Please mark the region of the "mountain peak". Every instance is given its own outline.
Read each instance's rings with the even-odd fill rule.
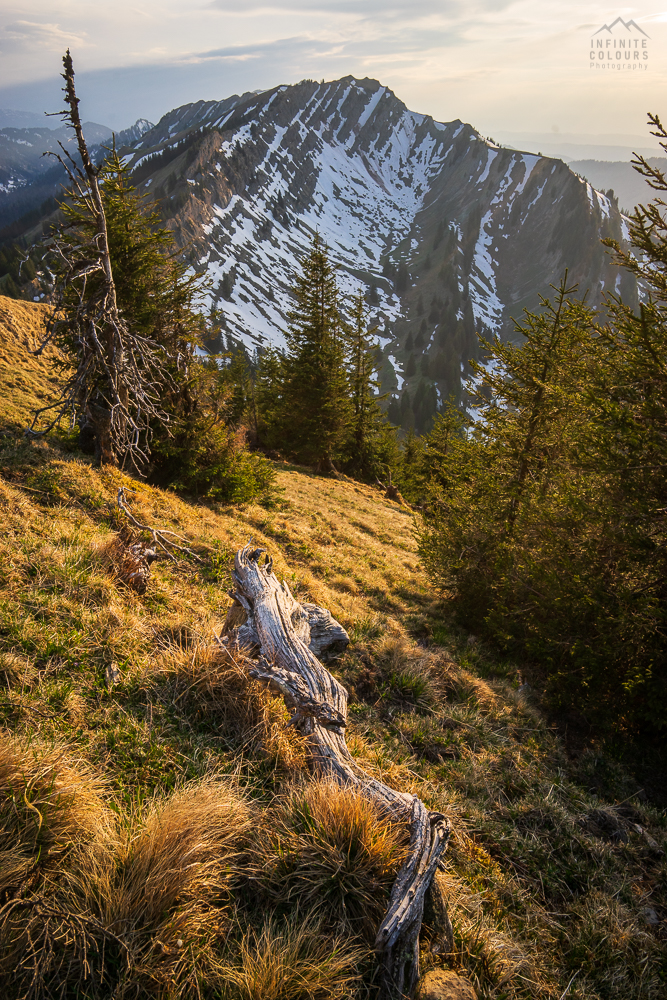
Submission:
[[[349,76],[327,82],[308,80],[212,101],[198,101],[173,109],[154,126],[143,122],[140,135],[126,151],[136,184],[151,196],[196,269],[210,279],[207,305],[219,323],[222,346],[229,336],[251,349],[282,344],[298,265],[317,230],[328,246],[344,297],[362,290],[367,297],[380,345],[383,390],[418,397],[423,420],[433,413],[438,401],[461,392],[461,378],[478,349],[477,333],[511,337],[524,308],[535,308],[568,267],[571,279],[589,290],[594,303],[609,289],[631,302],[635,284],[614,268],[600,244],[601,236],[623,240],[627,232],[616,203],[573,174],[560,160],[497,146],[460,119],[443,123],[409,109],[379,80]]]
[[[295,274],[316,230],[328,245],[344,295],[365,291],[381,343],[383,390],[417,393],[420,384],[431,386],[428,405],[460,390],[460,378],[477,349],[476,331],[511,337],[524,307],[534,308],[565,269],[597,298],[605,288],[620,289],[618,270],[611,267],[600,245],[600,236],[623,238],[623,222],[615,204],[574,175],[561,161],[497,146],[460,119],[444,123],[410,110],[381,82],[348,76],[325,83],[309,80],[218,102],[200,102],[174,110],[142,137],[132,156],[137,176],[155,195],[179,240],[191,247],[193,264],[210,278],[209,306],[216,311],[223,333],[253,348],[282,343]]]

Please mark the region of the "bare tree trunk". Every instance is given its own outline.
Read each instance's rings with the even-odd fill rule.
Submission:
[[[399,872],[391,892],[389,906],[377,934],[376,947],[383,974],[383,997],[393,1000],[410,995],[419,978],[419,937],[426,893],[448,841],[451,824],[442,814],[429,811],[417,796],[397,791],[367,774],[353,759],[344,740],[347,720],[347,691],[316,658],[334,644],[348,641],[346,632],[327,612],[313,605],[298,605],[285,583],[280,584],[272,569],[271,559],[260,565],[262,550],[247,546],[236,553],[233,576],[235,601],[247,612],[245,624],[231,628],[233,622],[238,622],[238,612],[233,609],[228,620],[229,633],[220,641],[236,645],[236,657],[241,646],[253,645],[259,648],[258,660],[244,659],[250,675],[282,695],[288,708],[293,711],[292,723],[308,736],[314,770],[353,788],[380,806],[385,814],[395,820],[408,822],[411,829],[410,856]]]
[[[125,368],[124,349],[120,331],[121,326],[118,311],[108,240],[106,220],[98,179],[98,171],[91,161],[84,135],[78,107],[79,101],[75,93],[73,64],[69,49],[63,59],[65,86],[65,102],[69,107],[69,120],[76,135],[78,148],[87,181],[94,210],[96,233],[94,240],[99,252],[99,259],[104,277],[103,310],[110,320],[100,332],[107,369],[113,379],[120,403],[117,419],[124,422],[123,411],[127,408],[128,392],[118,374]],[[89,406],[86,415],[95,432],[97,456],[102,463],[116,464],[119,458],[113,449],[112,412],[108,405],[100,405],[101,399]]]

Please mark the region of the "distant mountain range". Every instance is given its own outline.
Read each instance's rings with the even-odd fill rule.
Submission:
[[[57,128],[61,123],[60,117],[52,117],[34,112],[28,112],[9,109],[0,109],[0,130],[6,127],[21,128]]]
[[[603,191],[612,189],[623,212],[632,213],[637,204],[646,204],[656,196],[657,192],[649,186],[645,178],[634,169],[631,163],[607,161],[594,159],[572,161],[568,164],[571,170],[584,177],[596,188]],[[658,168],[667,174],[667,157],[649,157],[648,161],[650,165]]]
[[[46,200],[59,193],[66,178],[65,172],[54,157],[44,153],[61,152],[59,142],[76,158],[76,141],[72,130],[63,125],[59,116],[49,119],[55,127],[21,127],[7,126],[0,128],[0,231],[27,212],[35,210]],[[87,121],[84,125],[84,133],[94,155],[101,155],[103,145],[111,141],[113,133],[108,127]],[[153,125],[142,119],[130,128],[117,134],[116,140],[119,148],[136,142]]]
[[[591,134],[551,132],[542,133],[499,130],[494,136],[500,143],[509,147],[561,158],[566,162],[587,159],[617,161],[630,161],[636,152],[647,157],[663,155],[658,142],[649,135],[619,134]]]
[[[390,90],[374,80],[348,77],[328,83],[309,81],[214,102],[199,102],[174,109],[123,149],[140,189],[150,194],[192,262],[211,281],[207,304],[216,310],[224,333],[253,349],[282,343],[291,290],[303,254],[316,230],[327,242],[345,294],[363,288],[378,330],[384,389],[401,395],[407,387],[412,402],[429,397],[421,412],[432,412],[438,399],[459,391],[461,374],[477,347],[476,330],[509,338],[524,307],[533,308],[565,272],[597,303],[606,289],[621,292],[628,301],[637,296],[633,278],[614,267],[599,240],[605,235],[623,240],[627,229],[616,202],[573,173],[561,160],[499,147],[459,120],[443,123],[409,110]]]

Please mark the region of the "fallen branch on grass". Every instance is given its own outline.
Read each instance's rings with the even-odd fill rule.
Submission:
[[[202,564],[202,559],[198,556],[187,546],[180,545],[168,538],[170,536],[184,543],[185,539],[175,533],[165,529],[157,529],[139,522],[129,510],[125,487],[120,487],[117,496],[117,505],[120,511],[124,514],[131,525],[140,530],[149,532],[156,546],[160,546],[170,560],[177,561],[170,549],[182,552]]]
[[[399,872],[392,889],[388,909],[377,933],[376,949],[382,969],[383,998],[394,1000],[411,994],[419,978],[419,938],[426,895],[449,838],[450,823],[442,814],[429,811],[417,796],[397,791],[367,774],[352,758],[345,740],[348,692],[316,658],[327,651],[328,639],[339,644],[349,641],[344,629],[327,612],[313,605],[300,605],[273,572],[270,557],[260,566],[260,557],[265,550],[247,545],[236,553],[233,577],[235,606],[231,610],[221,642],[235,658],[240,656],[249,675],[280,694],[293,714],[291,722],[309,739],[313,768],[341,784],[353,788],[380,806],[383,812],[394,821],[406,821],[411,828],[410,856]],[[241,648],[250,644],[260,651],[256,661],[241,653]],[[318,634],[317,623],[327,621],[327,627]],[[246,620],[239,625],[240,609],[245,612]]]

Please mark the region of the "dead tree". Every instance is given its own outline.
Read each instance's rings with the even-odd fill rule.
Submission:
[[[88,226],[62,226],[49,242],[47,258],[58,275],[54,295],[54,306],[47,324],[47,337],[35,353],[40,354],[50,342],[65,348],[65,353],[77,361],[71,369],[64,363],[66,376],[57,401],[37,411],[26,433],[29,437],[44,435],[68,415],[72,426],[79,416],[94,434],[96,454],[101,462],[115,464],[126,462],[138,468],[147,460],[151,421],[166,422],[168,418],[160,406],[161,390],[165,382],[165,357],[159,344],[130,330],[118,308],[110,254],[105,212],[99,181],[100,168],[93,165],[84,136],[75,92],[72,60],[69,51],[63,56],[66,111],[59,113],[76,135],[81,167],[60,142],[61,154],[54,154],[66,171],[76,200],[85,210]],[[48,427],[36,429],[45,413],[48,417]]]
[[[410,855],[398,874],[391,893],[388,909],[377,933],[376,949],[382,969],[384,997],[388,1000],[410,995],[419,978],[419,940],[425,897],[449,838],[450,823],[442,814],[429,811],[417,796],[396,791],[366,773],[352,758],[345,741],[348,692],[317,659],[333,645],[347,644],[347,634],[328,612],[314,605],[299,605],[285,583],[280,584],[272,569],[271,558],[260,565],[262,550],[247,546],[236,553],[233,576],[235,604],[228,617],[227,633],[221,641],[233,656],[242,658],[250,676],[266,684],[273,691],[280,694],[293,714],[291,723],[308,737],[314,770],[356,790],[380,806],[382,812],[393,820],[408,822],[411,830]],[[245,622],[232,629],[241,607],[245,613]],[[253,646],[258,659],[251,659],[240,650]]]

